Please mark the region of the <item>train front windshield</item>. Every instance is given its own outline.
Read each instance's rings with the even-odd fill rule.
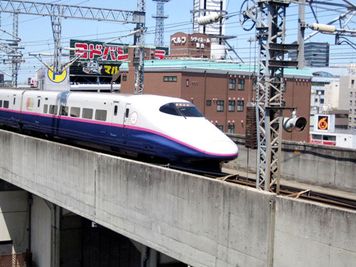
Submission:
[[[169,103],[162,106],[161,106],[159,110],[164,113],[177,116],[190,117],[203,117],[203,116],[197,108],[193,105],[189,103]]]

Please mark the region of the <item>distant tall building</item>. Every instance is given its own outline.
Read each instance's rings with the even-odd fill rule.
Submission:
[[[203,25],[198,24],[198,18],[200,17],[212,15],[217,14],[226,14],[226,0],[193,0],[193,29],[194,33],[199,33],[208,34],[212,38],[211,49],[211,57],[215,59],[221,59],[225,58],[225,45],[221,37],[225,35],[225,27],[223,21],[221,20],[211,24]],[[217,38],[213,38],[214,35]]]
[[[340,88],[342,93],[341,97],[345,100],[344,102],[346,107],[349,111],[349,128],[354,129],[356,129],[356,73],[350,73],[349,75],[340,77]]]
[[[328,67],[329,65],[329,43],[315,42],[309,42],[304,44],[304,52],[305,64],[306,66],[315,67]],[[297,52],[294,52],[294,51],[289,53],[289,57],[293,60],[297,60]]]

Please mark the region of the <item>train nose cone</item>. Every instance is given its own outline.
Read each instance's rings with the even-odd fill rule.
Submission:
[[[214,141],[207,144],[207,148],[206,151],[208,154],[212,154],[217,156],[228,157],[237,157],[238,153],[238,148],[236,144],[230,140],[228,140],[224,141],[220,140],[218,141]]]

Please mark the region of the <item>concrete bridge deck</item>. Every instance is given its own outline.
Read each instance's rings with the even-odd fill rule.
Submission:
[[[4,180],[60,206],[194,267],[281,266],[354,266],[356,259],[356,212],[301,200],[278,196],[274,194],[220,181],[90,151],[0,130],[0,177]]]

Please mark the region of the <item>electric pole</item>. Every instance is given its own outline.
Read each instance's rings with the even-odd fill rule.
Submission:
[[[141,21],[136,24],[136,29],[135,27],[136,32],[134,36],[134,61],[133,63],[135,71],[135,82],[134,87],[135,85],[134,92],[136,94],[142,94],[144,89],[144,39],[145,23],[145,19],[142,20],[144,21]],[[145,0],[138,0],[137,5],[137,10],[142,13],[145,14]]]
[[[256,36],[259,46],[259,54],[257,68],[256,99],[256,113],[257,135],[258,150],[257,155],[257,165],[256,188],[270,191],[272,185],[278,183],[280,178],[280,165],[281,153],[282,131],[282,111],[285,107],[284,93],[285,89],[284,67],[297,67],[297,62],[293,61],[287,61],[283,58],[288,51],[297,49],[298,45],[285,43],[286,17],[286,10],[290,3],[290,0],[262,0],[255,2],[252,0],[247,0],[241,5],[247,8],[241,13],[242,19],[242,25],[252,19],[252,24],[245,30],[251,30],[256,24]]]

